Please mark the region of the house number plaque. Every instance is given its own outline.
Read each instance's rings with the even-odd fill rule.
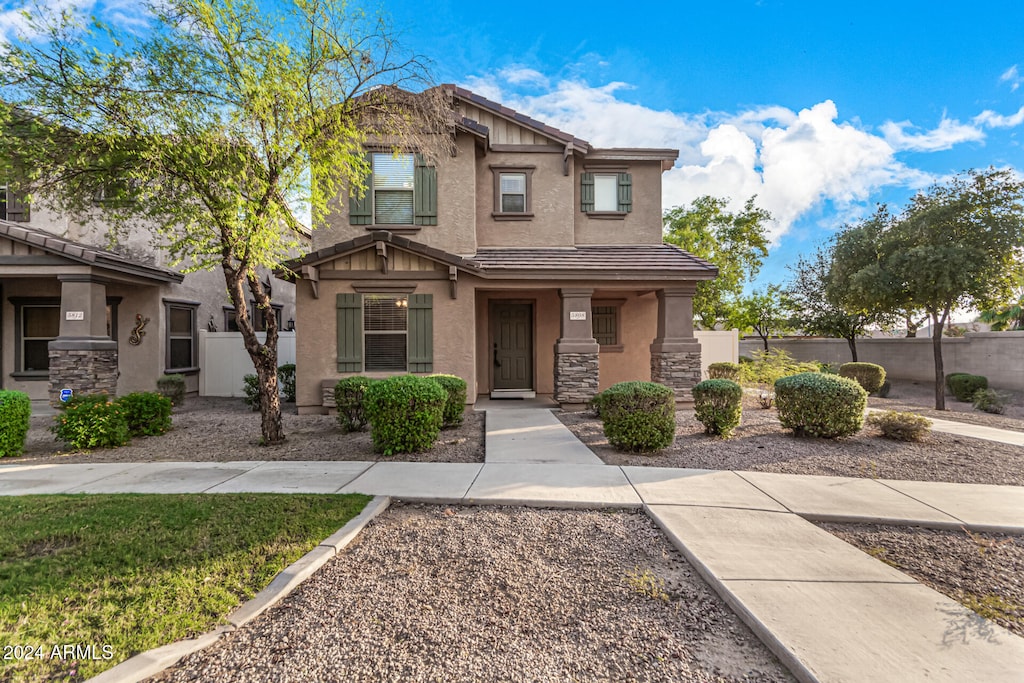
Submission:
[[[66,311],[66,321],[84,321],[84,311]]]
[[[587,319],[587,315],[586,311],[569,311],[569,320],[574,321],[584,321]]]

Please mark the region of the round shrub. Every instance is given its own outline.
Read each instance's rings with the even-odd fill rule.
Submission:
[[[741,368],[738,363],[724,362],[711,363],[708,367],[708,375],[709,379],[721,379],[730,380],[737,383],[740,379],[740,374]]]
[[[741,419],[743,390],[739,384],[729,379],[711,379],[700,382],[692,390],[695,403],[695,416],[704,425],[706,434],[719,435],[728,438],[739,424]]]
[[[427,377],[438,383],[447,393],[447,397],[443,412],[443,428],[456,427],[462,423],[466,404],[467,392],[467,382],[461,378],[453,375],[435,374]]]
[[[948,390],[952,391],[952,386],[951,384],[952,378],[959,376],[965,376],[971,373],[957,372],[945,374],[945,383]]]
[[[184,401],[186,390],[186,383],[185,376],[181,374],[170,374],[159,378],[157,381],[157,391],[170,399],[173,406],[180,406]]]
[[[604,391],[600,412],[605,434],[611,445],[618,449],[629,452],[655,452],[672,444],[675,436],[675,396],[673,390],[658,383],[634,381],[615,384]]]
[[[883,367],[877,364],[862,362],[851,362],[842,364],[839,368],[839,376],[849,378],[855,380],[864,390],[870,394],[876,393],[881,389],[886,377],[886,373]]]
[[[873,413],[867,417],[868,424],[878,427],[885,437],[900,441],[915,442],[923,440],[930,430],[932,422],[924,417],[913,413],[892,411],[887,411],[880,413]]]
[[[75,397],[66,403],[63,411],[55,417],[55,424],[52,428],[56,438],[75,450],[118,447],[128,443],[130,439],[129,427],[122,408],[105,394]]]
[[[598,418],[601,419],[602,415],[602,410],[605,403],[605,392],[599,392],[589,402],[590,407]]]
[[[366,414],[371,426],[371,437],[376,451],[386,455],[421,452],[430,449],[436,440],[442,424],[444,407],[447,399],[447,393],[437,382],[429,378],[403,374],[373,383],[365,391],[364,405]]]
[[[254,374],[247,374],[243,376],[243,390],[244,394],[243,401],[248,406],[254,411],[259,411],[261,406],[260,384],[258,376]]]
[[[776,403],[780,422],[783,426],[792,430],[795,435],[834,438],[852,435],[862,428],[867,395],[864,389],[854,380],[838,376],[808,372],[782,378],[775,382]]]
[[[23,452],[27,434],[30,425],[31,403],[28,395],[24,392],[5,390],[0,390],[0,457],[17,456]]]
[[[988,389],[988,382],[986,377],[978,375],[974,375],[963,373],[957,373],[948,380],[949,387],[952,393],[957,400],[963,402],[970,402],[978,391],[984,389]]]
[[[281,392],[286,402],[294,403],[296,399],[296,365],[291,363],[282,365],[277,368],[277,373]]]
[[[882,384],[882,385],[876,393],[879,398],[886,398],[890,395],[892,385],[890,380],[886,379]]]
[[[338,381],[334,389],[334,394],[337,411],[337,422],[342,432],[347,433],[355,431],[361,431],[367,423],[367,419],[364,407],[365,390],[376,380],[362,376],[351,376]]]
[[[135,392],[117,399],[116,403],[121,408],[126,420],[131,436],[154,436],[163,434],[171,428],[172,424],[171,414],[172,410],[172,402],[168,397],[156,392]]]

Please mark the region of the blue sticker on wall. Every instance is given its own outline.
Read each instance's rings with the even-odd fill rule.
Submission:
[[[71,398],[74,390],[68,389],[62,389],[60,392],[60,402],[68,402]]]

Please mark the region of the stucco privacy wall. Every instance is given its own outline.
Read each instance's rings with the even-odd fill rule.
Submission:
[[[739,340],[738,329],[717,331],[698,330],[693,333],[701,346],[701,379],[708,379],[708,368],[710,364],[722,362],[738,363],[739,349]]]
[[[1024,332],[985,332],[968,334],[961,338],[943,338],[942,347],[945,373],[965,372],[986,376],[991,386],[1005,389],[1024,390]],[[890,376],[899,379],[926,381],[934,381],[934,362],[931,338],[865,339],[857,341],[858,360],[882,365]],[[769,341],[770,348],[783,349],[799,360],[813,360],[840,364],[852,360],[846,340],[821,339],[805,340],[778,339]],[[740,341],[740,353],[749,356],[752,352],[764,348],[760,340]]]
[[[296,322],[297,407],[302,412],[321,412],[323,399],[320,386],[323,380],[361,374],[372,377],[387,377],[397,374],[393,372],[371,373],[338,373],[336,337],[337,331],[337,293],[355,293],[351,281],[325,280],[320,281],[319,298],[313,298],[310,281],[299,280],[297,296],[303,300]],[[415,294],[433,294],[433,319],[434,341],[433,372],[454,374],[467,380],[467,394],[474,397],[477,392],[475,377],[475,347],[472,341],[472,326],[475,298],[473,286],[464,285],[460,277],[457,299],[450,298],[450,283],[445,280],[426,280],[416,283]],[[390,281],[380,280],[381,284],[394,284]]]

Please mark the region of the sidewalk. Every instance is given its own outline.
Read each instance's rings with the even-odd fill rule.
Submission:
[[[369,493],[412,501],[587,508],[644,508],[691,563],[772,650],[802,681],[1020,681],[1024,665],[1024,641],[916,581],[817,528],[809,520],[867,522],[1024,534],[1024,487],[978,485],[603,465],[545,407],[524,405],[487,407],[487,460],[483,465],[379,462],[274,462],[0,465],[0,494],[143,492],[256,492]]]

